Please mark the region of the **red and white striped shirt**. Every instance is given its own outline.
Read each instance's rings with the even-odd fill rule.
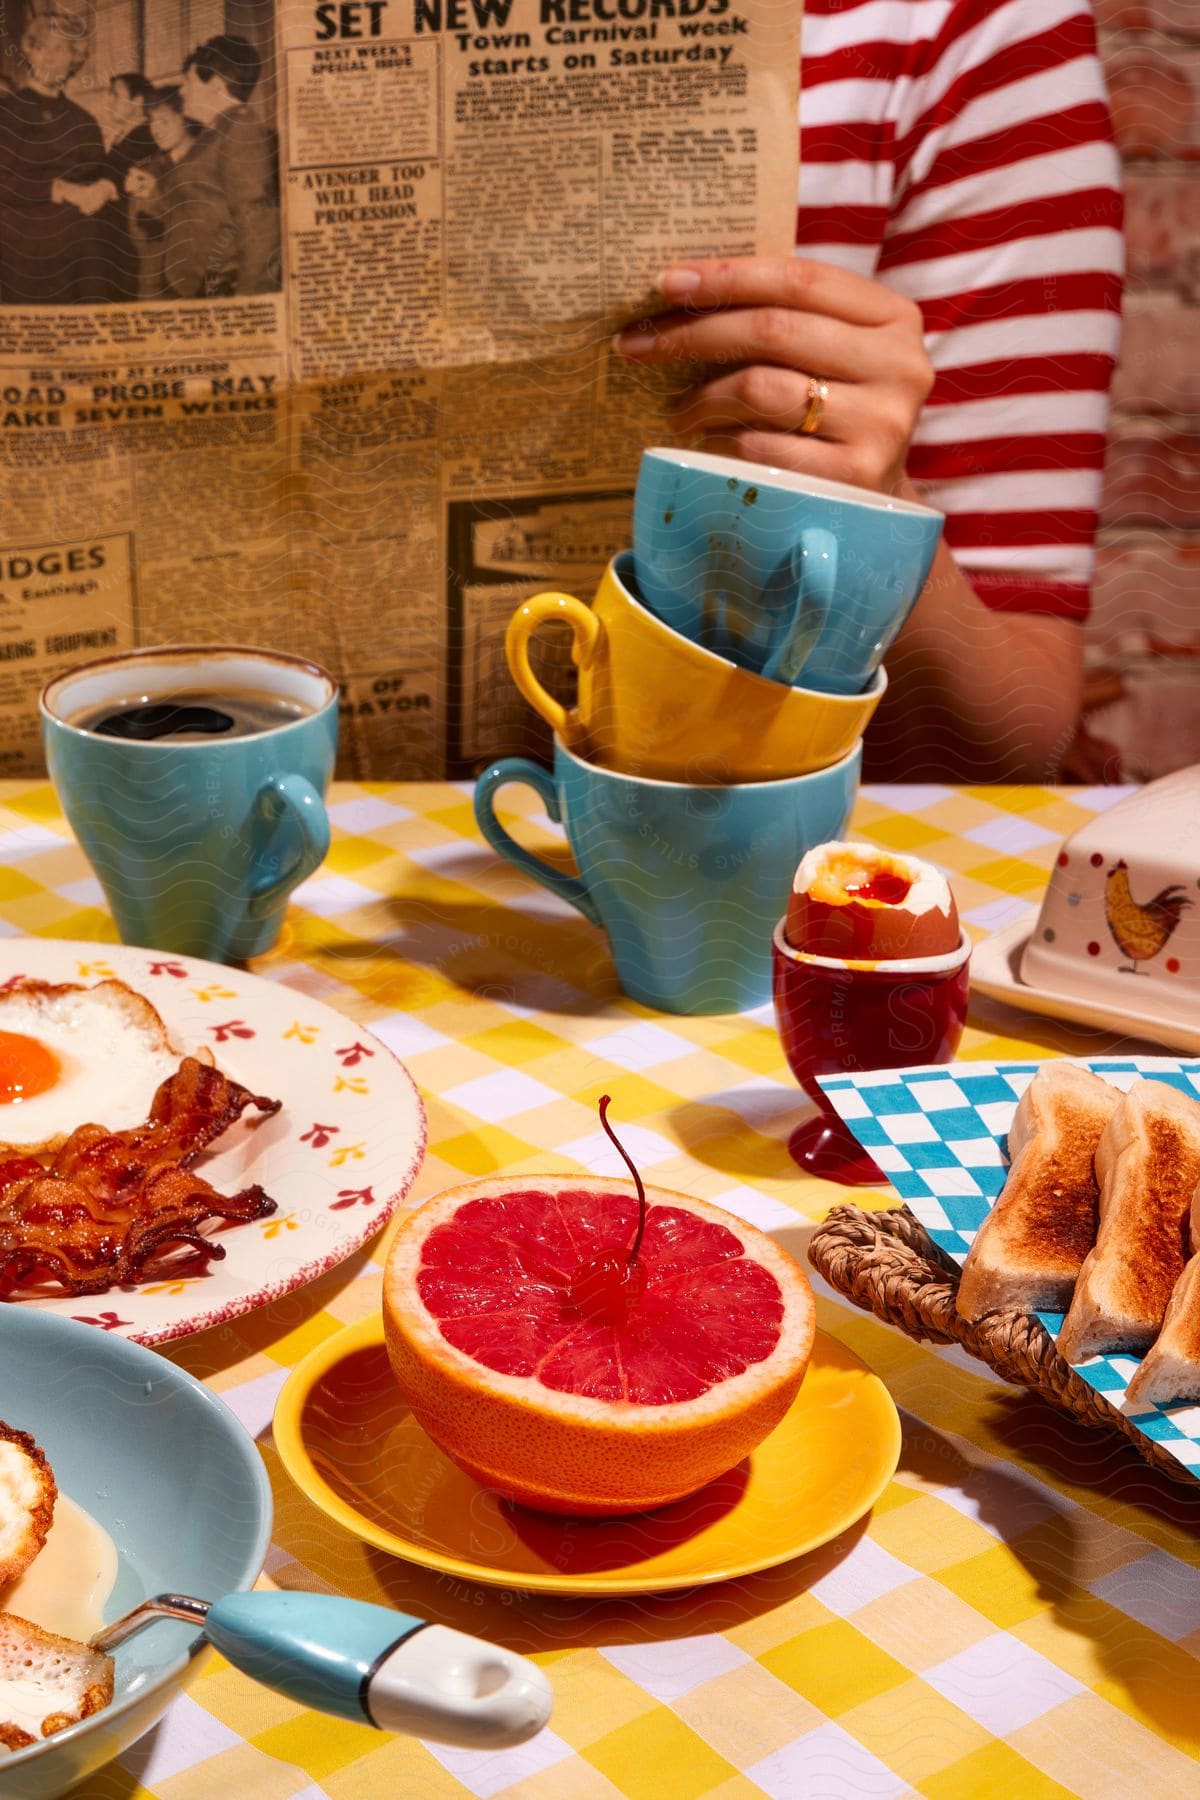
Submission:
[[[988,607],[1086,618],[1111,378],[1118,344],[1123,252],[1120,177],[1088,0],[806,0],[802,39],[801,146],[797,247],[804,254],[877,278],[920,304],[936,378],[912,441],[907,472],[947,518],[945,540]]]

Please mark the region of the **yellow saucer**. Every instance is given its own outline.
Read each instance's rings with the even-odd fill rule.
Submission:
[[[295,1369],[279,1395],[274,1417],[274,1442],[289,1476],[316,1506],[362,1540],[413,1563],[493,1586],[572,1594],[630,1594],[688,1587],[761,1571],[810,1551],[837,1536],[871,1507],[895,1472],[901,1443],[899,1416],[884,1384],[847,1347],[820,1331],[801,1392],[785,1418],[748,1460],[698,1493],[652,1513],[616,1520],[578,1520],[545,1515],[503,1502],[463,1473],[430,1442],[403,1404],[389,1370],[381,1317],[370,1317],[346,1328],[317,1347]]]

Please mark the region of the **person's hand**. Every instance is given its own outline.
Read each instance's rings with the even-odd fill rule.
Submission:
[[[636,363],[689,366],[700,378],[677,405],[680,431],[709,450],[886,492],[896,492],[903,479],[908,444],[934,375],[923,344],[921,314],[914,303],[877,282],[811,259],[779,256],[706,260],[671,268],[658,281],[660,293],[679,308],[624,330],[615,341],[619,352]]]
[[[63,178],[56,178],[51,182],[50,197],[53,204],[63,203],[72,205],[87,217],[93,215],[111,200],[115,201],[118,197],[117,189],[111,179],[105,178],[89,183],[75,183]]]
[[[105,204],[118,199],[118,191],[111,179],[103,178],[89,183],[80,184],[59,179],[52,183],[51,194],[52,201],[61,200],[73,205],[85,216],[91,216],[100,211]]]
[[[104,205],[118,200],[119,194],[115,184],[110,178],[103,178],[86,185],[81,191],[83,197],[79,202],[80,210],[89,216],[101,210]]]

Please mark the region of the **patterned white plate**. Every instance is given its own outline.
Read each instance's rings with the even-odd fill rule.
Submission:
[[[258,1182],[278,1204],[274,1215],[251,1223],[210,1227],[227,1254],[204,1271],[78,1298],[63,1296],[17,1301],[112,1330],[146,1345],[164,1342],[219,1325],[314,1280],[353,1253],[378,1232],[409,1191],[423,1161],[426,1139],[424,1109],[412,1079],[393,1053],[357,1023],[295,991],[235,969],[138,948],[36,939],[0,940],[0,986],[18,976],[88,985],[114,975],[150,999],[182,1053],[207,1045],[221,1070],[253,1091],[283,1101],[279,1113],[259,1120],[250,1111],[195,1164],[197,1173],[226,1195]]]

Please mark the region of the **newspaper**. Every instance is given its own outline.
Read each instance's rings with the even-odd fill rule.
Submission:
[[[790,250],[795,228],[800,0],[154,0],[0,0],[0,285],[0,776],[41,767],[35,696],[51,673],[110,650],[167,641],[259,643],[317,659],[343,684],[341,772],[364,779],[467,775],[496,753],[539,745],[542,735],[503,667],[503,627],[521,600],[549,586],[589,597],[608,557],[629,542],[630,499],[641,449],[670,438],[669,382],[613,355],[612,333],[656,309],[654,275],[674,259]],[[563,647],[542,646],[551,672]]]

